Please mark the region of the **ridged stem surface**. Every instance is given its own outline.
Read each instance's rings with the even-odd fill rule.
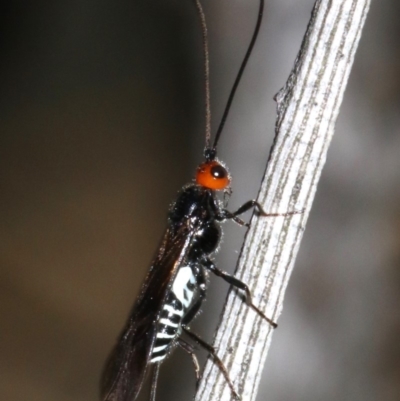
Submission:
[[[292,71],[281,91],[276,95],[277,107],[276,134],[258,199],[266,211],[273,213],[300,210],[304,212],[283,217],[253,217],[241,253],[235,275],[249,284],[255,305],[259,306],[267,316],[277,322],[281,311],[285,292],[299,247],[334,130],[336,120],[363,27],[370,4],[370,0],[318,0],[315,4],[310,21]],[[216,334],[214,345],[243,401],[255,401],[261,375],[274,330],[240,299],[235,290],[230,290]],[[228,385],[210,358],[206,365],[195,401],[228,401],[233,399]]]

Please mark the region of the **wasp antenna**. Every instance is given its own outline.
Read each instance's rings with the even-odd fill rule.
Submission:
[[[258,16],[254,32],[248,48],[239,70],[232,88],[220,123],[214,140],[213,148],[215,151],[222,132],[230,110],[237,88],[239,84],[248,61],[251,54],[259,32],[262,20],[264,8],[264,0],[260,0]]]
[[[216,149],[214,148],[206,147],[204,151],[204,156],[207,162],[209,162],[215,160],[216,156]]]
[[[211,116],[210,93],[209,65],[209,62],[208,33],[205,15],[201,4],[199,0],[195,0],[195,2],[202,29],[203,45],[204,68],[205,90],[205,145],[206,149],[210,149],[211,133]]]

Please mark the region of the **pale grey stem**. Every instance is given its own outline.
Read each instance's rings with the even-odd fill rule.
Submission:
[[[276,135],[258,198],[265,210],[272,213],[299,210],[304,212],[283,217],[253,217],[239,260],[236,275],[250,286],[254,302],[269,317],[276,321],[281,313],[284,294],[293,266],[316,190],[317,185],[333,133],[335,123],[362,30],[371,0],[317,0],[308,27],[293,69],[283,89],[276,95],[277,107]],[[214,342],[214,347],[227,369],[235,387],[244,401],[255,401],[262,371],[274,330],[239,298],[236,291],[230,290]],[[233,399],[229,387],[212,360],[208,360],[195,401],[228,401]]]

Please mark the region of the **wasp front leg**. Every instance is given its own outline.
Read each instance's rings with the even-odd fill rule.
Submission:
[[[282,213],[267,213],[262,207],[260,203],[254,200],[249,200],[235,211],[236,212],[231,212],[224,208],[219,215],[218,218],[219,221],[226,220],[230,219],[234,221],[239,225],[248,227],[251,225],[245,222],[241,219],[237,217],[251,209],[254,209],[258,215],[265,217],[272,217],[287,216],[299,213],[302,213],[302,211],[297,211]]]

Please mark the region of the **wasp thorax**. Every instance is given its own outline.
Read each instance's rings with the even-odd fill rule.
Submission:
[[[213,160],[204,163],[199,166],[196,173],[196,183],[206,188],[214,190],[221,190],[225,189],[229,186],[230,182],[230,176],[226,168],[217,161]]]

